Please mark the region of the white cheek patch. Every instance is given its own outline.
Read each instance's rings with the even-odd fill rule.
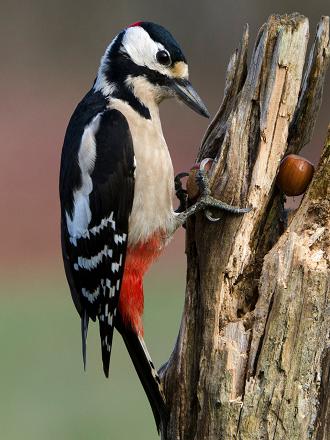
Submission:
[[[128,28],[125,33],[122,43],[124,50],[137,65],[143,66],[147,66],[154,69],[156,66],[156,55],[159,50],[165,50],[164,46],[152,40],[149,35],[142,27],[136,26],[137,27]]]
[[[167,50],[161,43],[155,42],[143,28],[138,26],[135,26],[127,29],[122,41],[122,51],[127,53],[134,63],[140,66],[145,66],[152,70],[155,70],[167,76],[171,76],[171,70],[165,66],[160,65],[156,59],[156,55],[159,50]]]

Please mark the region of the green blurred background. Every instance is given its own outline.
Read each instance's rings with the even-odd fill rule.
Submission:
[[[0,201],[1,205],[0,244],[0,440],[52,440],[125,439],[147,440],[157,438],[151,411],[120,339],[116,337],[113,351],[110,380],[106,380],[102,374],[98,336],[96,326],[91,326],[88,343],[88,368],[85,374],[82,369],[79,320],[72,303],[62,268],[59,239],[58,173],[60,153],[66,125],[75,105],[92,84],[100,58],[109,41],[126,25],[141,19],[155,21],[167,27],[179,41],[189,61],[192,81],[213,115],[221,101],[227,61],[238,43],[244,24],[249,22],[251,39],[255,38],[257,30],[272,12],[281,13],[299,11],[310,18],[312,40],[317,22],[321,15],[330,14],[329,0],[230,1],[161,1],[157,0],[80,2],[40,0],[23,1],[1,1],[0,27],[1,83],[0,117],[1,146]],[[178,332],[183,301],[185,272],[184,239],[182,230],[176,236],[163,256],[149,274],[146,281],[145,328],[146,340],[156,364],[161,365],[169,356]],[[176,172],[188,169],[192,164],[207,121],[173,101],[162,104],[163,127],[173,159]],[[312,141],[304,150],[305,156],[317,163],[329,119],[330,90],[328,78],[323,104]]]

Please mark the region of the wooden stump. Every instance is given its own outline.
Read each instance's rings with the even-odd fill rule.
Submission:
[[[274,184],[281,158],[289,152],[297,153],[310,140],[321,101],[325,74],[330,56],[329,39],[329,17],[322,17],[304,73],[306,50],[309,34],[308,19],[298,14],[282,16],[271,16],[259,32],[250,63],[247,68],[248,27],[244,32],[240,45],[230,59],[223,101],[202,142],[197,161],[207,157],[215,159],[211,172],[212,189],[216,197],[230,204],[253,207],[252,212],[240,217],[221,213],[221,221],[211,224],[202,213],[188,222],[186,239],[187,269],[187,283],[184,310],[177,342],[170,359],[160,372],[170,413],[169,425],[162,435],[163,440],[308,439],[327,440],[330,431],[329,390],[330,349],[329,344],[330,314],[329,310],[330,218],[330,138],[329,134],[319,167],[301,205],[287,227],[282,195]]]

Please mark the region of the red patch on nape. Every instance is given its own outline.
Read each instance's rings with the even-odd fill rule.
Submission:
[[[140,21],[136,21],[138,22],[135,22],[132,24],[127,27],[129,28],[138,26],[142,26],[140,25],[144,22]]]

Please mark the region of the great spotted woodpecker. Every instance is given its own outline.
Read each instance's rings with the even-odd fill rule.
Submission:
[[[114,326],[121,333],[151,405],[158,428],[167,415],[159,379],[143,340],[143,276],[152,262],[159,254],[176,229],[185,222],[188,216],[207,206],[213,206],[239,213],[244,211],[221,203],[211,197],[203,173],[200,182],[203,189],[201,200],[184,212],[176,213],[173,209],[174,180],[172,163],[162,131],[158,106],[163,99],[174,96],[202,115],[208,117],[208,111],[188,80],[188,67],[181,49],[170,33],[161,26],[148,22],[137,22],[120,32],[107,48],[102,58],[96,79],[91,89],[78,105],[71,118],[65,136],[61,160],[60,183],[62,251],[65,269],[73,300],[81,319],[83,361],[86,367],[86,342],[89,319],[99,321],[104,374],[108,376]]]

